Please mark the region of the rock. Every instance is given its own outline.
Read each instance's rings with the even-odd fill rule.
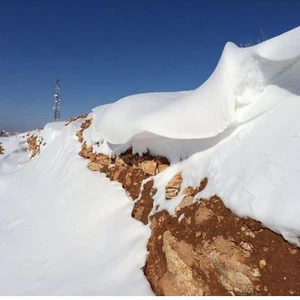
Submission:
[[[187,187],[183,190],[182,194],[186,196],[190,196],[194,197],[199,191],[199,188],[198,187],[194,188],[194,187],[189,186]]]
[[[2,143],[0,143],[0,155],[3,155],[4,153],[4,149],[2,145]]]
[[[253,277],[260,277],[261,275],[260,270],[257,268],[255,268],[250,271],[250,272]]]
[[[259,261],[259,266],[262,270],[266,265],[266,263],[265,259],[263,259]]]
[[[80,150],[79,155],[83,157],[83,158],[87,158],[88,159],[93,157],[94,156],[93,151],[93,147],[91,146],[87,147],[86,143],[85,141],[82,145],[81,152]]]
[[[168,168],[169,164],[165,164],[159,163],[157,165],[156,174],[163,172],[164,170]]]
[[[127,164],[121,157],[117,156],[115,159],[115,162],[114,162],[116,166],[127,166]]]
[[[145,160],[141,162],[140,162],[138,166],[142,171],[151,176],[154,176],[156,174],[157,164],[155,161],[151,160]]]
[[[174,188],[168,188],[167,190],[166,188],[165,198],[168,200],[175,198],[178,194],[179,193],[178,189]]]
[[[122,185],[124,189],[128,192],[130,196],[133,200],[137,199],[140,193],[141,185],[142,185],[142,181],[147,178],[147,174],[146,174],[142,171],[141,170],[134,167],[127,167],[127,172],[123,181],[122,180]]]
[[[186,243],[180,243],[173,237],[169,231],[166,231],[163,236],[163,246],[166,259],[167,271],[164,275],[160,282],[164,295],[176,296],[180,295],[193,296],[204,296],[204,290],[208,288],[204,285],[202,288],[199,284],[193,277],[193,272],[191,268],[186,261],[187,260],[191,261],[190,255],[192,255],[192,250],[190,246]]]
[[[166,193],[165,196],[166,199],[169,200],[177,196],[178,195],[181,188],[182,180],[183,182],[182,173],[180,172],[173,176],[173,177],[168,183],[165,188]]]
[[[206,177],[204,178],[200,181],[199,192],[203,190],[204,190],[207,185],[208,181],[208,178]]]
[[[245,242],[241,242],[240,245],[244,250],[248,251],[252,251],[252,247],[253,249],[252,245],[248,244],[250,243]]]
[[[194,216],[195,222],[196,224],[200,224],[204,222],[209,220],[213,215],[213,212],[209,209],[206,206],[204,202],[202,206],[201,204],[196,211]]]
[[[85,129],[89,128],[92,123],[92,118],[90,119],[88,119],[84,121],[81,125],[81,129],[85,130]]]
[[[31,159],[37,155],[39,155],[41,150],[41,146],[43,142],[43,139],[40,137],[33,135],[32,135],[27,138],[28,149],[32,152],[30,159],[31,157]]]
[[[194,203],[197,200],[192,196],[187,196],[183,197],[183,198],[180,204],[176,207],[176,211],[178,211],[184,207],[188,206]]]
[[[80,143],[84,142],[83,141],[83,130],[82,129],[78,131],[77,130],[76,136],[77,136]]]
[[[105,166],[101,164],[96,162],[91,162],[91,160],[88,164],[88,168],[92,171],[102,171],[105,167]]]
[[[88,114],[84,114],[80,115],[76,117],[71,118],[66,122],[65,126],[66,126],[73,122],[77,121],[77,120],[86,118]]]
[[[173,216],[164,211],[159,212],[151,216],[151,235],[147,247],[149,253],[144,271],[154,291],[158,295],[210,295],[289,295],[292,289],[294,295],[300,295],[300,249],[292,246],[275,233],[262,227],[260,223],[248,218],[239,218],[224,206],[220,198],[213,197],[209,200],[198,201],[183,207]],[[247,224],[251,224],[251,228],[256,229],[254,237],[241,234],[250,230]],[[178,223],[178,216],[184,214],[184,218]]]
[[[151,180],[147,182],[142,186],[142,191],[140,199],[135,203],[132,213],[132,216],[136,219],[140,221],[144,224],[148,224],[148,218],[151,211],[153,207],[153,196],[155,195],[156,191],[153,187],[154,182],[152,181],[154,180]]]
[[[103,165],[107,166],[111,164],[111,160],[110,160],[109,156],[99,153],[97,154],[95,154],[92,160],[93,162],[98,163],[102,165]]]

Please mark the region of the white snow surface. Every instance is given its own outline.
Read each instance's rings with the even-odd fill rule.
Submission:
[[[299,95],[300,91],[299,75],[300,61],[300,27],[273,39],[264,42],[256,46],[245,48],[239,48],[231,42],[227,43],[217,66],[213,73],[205,83],[194,91],[173,93],[156,93],[136,95],[124,98],[111,105],[106,106],[96,112],[98,128],[105,139],[114,144],[123,144],[129,141],[138,134],[146,132],[173,139],[196,139],[216,136],[230,126],[242,123],[261,114],[272,107],[285,96],[286,91]]]
[[[92,125],[82,134],[86,143],[93,146],[95,152],[110,155],[119,153],[132,146],[134,152],[141,154],[149,150],[151,154],[167,156],[172,165],[154,178],[156,193],[153,206],[168,210],[171,214],[182,199],[180,195],[170,201],[165,201],[165,185],[180,170],[183,174],[182,190],[188,186],[198,186],[201,179],[208,176],[208,186],[197,196],[204,199],[216,194],[220,196],[226,205],[238,215],[252,217],[283,236],[287,240],[300,246],[300,201],[297,191],[300,170],[300,26],[280,36],[248,48],[240,48],[232,43],[227,43],[215,71],[202,86],[192,91],[143,94],[126,97],[114,103],[94,108],[87,118],[93,118]],[[141,269],[144,265],[146,257],[146,246],[151,230],[131,217],[133,204],[119,184],[110,182],[104,175],[87,170],[87,161],[79,156],[80,145],[75,134],[79,130],[82,119],[65,126],[61,123],[50,123],[42,130],[32,131],[46,142],[39,156],[30,160],[30,154],[25,148],[26,134],[0,139],[5,151],[0,157],[0,295],[153,295],[150,287]]]
[[[92,172],[87,169],[87,162],[78,155],[80,145],[75,134],[79,127],[78,122],[65,127],[60,124],[48,124],[40,134],[47,143],[39,156],[29,161],[29,154],[24,150],[22,154],[24,163],[16,169],[15,164],[11,164],[12,169],[8,170],[8,162],[4,171],[3,164],[14,151],[6,152],[0,163],[0,295],[152,295],[153,293],[141,269],[144,265],[146,256],[146,243],[149,236],[149,229],[131,217],[133,203],[119,184],[112,183],[102,174]],[[18,138],[0,138],[6,150],[14,144],[18,150]]]

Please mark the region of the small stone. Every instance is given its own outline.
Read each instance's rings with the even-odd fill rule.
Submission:
[[[246,229],[243,225],[241,228],[241,231],[243,231],[243,233]]]
[[[103,165],[99,163],[93,162],[89,162],[88,164],[88,168],[92,171],[101,171],[103,167]]]
[[[297,254],[297,249],[293,249],[289,252],[294,255],[295,254]]]
[[[156,174],[160,173],[166,169],[167,167],[168,169],[168,165],[164,164],[160,164],[159,162],[157,169],[156,170]]]
[[[249,235],[251,238],[255,238],[256,235],[251,231],[250,230]]]
[[[182,200],[180,204],[178,204],[180,205],[175,208],[177,209],[178,207],[178,210],[182,208],[190,205],[194,202],[195,198],[191,196],[185,196]]]
[[[199,231],[197,232],[196,233],[196,237],[198,237],[202,235],[202,233],[203,232]]]
[[[178,189],[174,188],[168,188],[167,190],[166,188],[165,198],[168,200],[175,198],[178,194],[179,190],[178,192]]]
[[[162,235],[159,235],[158,238],[158,240],[161,240],[162,239]]]
[[[250,271],[250,272],[253,277],[260,277],[261,275],[260,270],[257,268],[255,268]]]
[[[259,261],[259,266],[262,270],[266,265],[266,263],[265,259],[263,259]]]
[[[255,290],[259,292],[260,290],[261,292],[261,288],[260,285],[257,285],[255,288]]]
[[[182,194],[186,196],[195,196],[198,192],[198,188],[194,188],[190,186],[186,187],[183,191]]]
[[[165,188],[166,191],[165,198],[169,200],[177,196],[179,192],[180,188],[181,190],[181,185],[183,180],[181,172],[180,172],[173,176],[173,177],[168,183]]]
[[[224,216],[217,216],[218,222],[219,224],[224,218]]]
[[[252,251],[252,248],[249,243],[244,242],[240,242],[242,243],[240,244],[243,249],[247,251]]]
[[[242,252],[244,257],[247,258],[249,258],[251,256],[251,252],[249,251],[247,251],[243,250]]]
[[[157,163],[155,161],[151,160],[144,160],[146,161],[142,161],[139,165],[139,168],[145,173],[151,176],[154,176],[156,173]]]

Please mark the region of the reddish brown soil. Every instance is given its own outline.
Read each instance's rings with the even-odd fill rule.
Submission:
[[[152,234],[148,244],[149,253],[144,271],[156,295],[186,294],[178,290],[170,288],[173,284],[171,275],[171,282],[168,282],[168,275],[166,256],[163,247],[165,233],[169,232],[176,242],[173,246],[188,268],[192,271],[193,283],[201,288],[205,295],[300,295],[300,250],[286,242],[280,235],[262,227],[260,223],[251,219],[239,218],[226,208],[220,198],[214,197],[209,200],[205,200],[180,209],[175,216],[171,216],[165,211],[160,212],[151,217],[151,224]],[[236,281],[236,285],[226,283],[226,277],[232,270],[242,273],[241,278],[251,281],[250,285],[244,287],[242,282]],[[215,262],[212,255],[213,251],[219,256],[219,262]],[[187,244],[189,248],[189,253],[180,253],[184,249]],[[179,217],[184,213],[184,218],[179,222]],[[223,241],[217,244],[216,240]],[[184,256],[188,254],[189,260]]]

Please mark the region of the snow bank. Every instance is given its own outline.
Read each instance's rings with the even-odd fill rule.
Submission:
[[[189,185],[198,185],[200,178],[209,177],[209,185],[202,195],[207,197],[217,194],[221,196],[227,206],[240,216],[249,216],[259,221],[282,235],[289,241],[297,243],[300,235],[300,202],[297,198],[297,182],[300,177],[300,122],[298,117],[300,109],[300,27],[255,46],[241,49],[232,43],[227,43],[215,71],[202,86],[193,91],[187,92],[144,94],[127,97],[107,106],[94,109],[93,114],[95,132],[99,132],[112,151],[119,152],[132,145],[135,152],[141,153],[150,150],[152,154],[167,156],[173,163],[170,169],[156,177],[157,194],[154,199],[160,208],[172,211],[180,199],[175,199],[172,203],[164,201],[164,185],[179,169],[184,171],[184,184]]]
[[[245,48],[239,48],[232,43],[227,43],[215,71],[205,83],[197,89],[189,92],[144,94],[127,97],[94,113],[98,120],[97,126],[105,139],[114,144],[123,144],[129,141],[138,134],[145,132],[152,133],[159,136],[176,139],[196,139],[214,137],[229,127],[247,121],[274,107],[277,102],[282,100],[282,95],[280,91],[272,92],[269,96],[267,89],[271,86],[279,87],[278,89],[298,94],[300,90],[299,77],[300,53],[300,26],[290,32],[253,47]]]

